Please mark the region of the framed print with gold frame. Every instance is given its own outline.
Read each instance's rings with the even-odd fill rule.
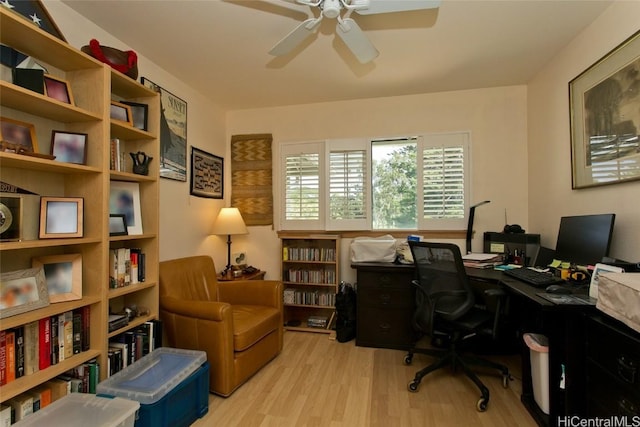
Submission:
[[[571,145],[572,173],[572,188],[577,189],[636,180],[640,179],[640,97],[636,94],[640,83],[640,30],[582,73],[569,82]]]

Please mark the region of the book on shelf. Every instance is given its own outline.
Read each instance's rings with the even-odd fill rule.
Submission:
[[[12,419],[11,415],[12,409],[10,405],[1,404],[0,407],[0,426],[5,427],[9,427],[12,423]]]
[[[50,364],[53,365],[57,364],[59,360],[59,350],[60,348],[59,343],[59,339],[58,335],[59,331],[58,322],[59,316],[54,315],[50,317],[51,323],[50,329],[51,335],[51,340],[50,338],[51,346],[51,355]]]
[[[24,340],[24,329],[23,325],[18,327],[14,328],[15,336],[15,354],[16,374],[16,378],[19,378],[25,375],[24,364],[25,353]]]
[[[6,331],[0,331],[0,386],[7,384],[7,363],[6,342]]]
[[[64,334],[65,334],[64,325],[65,319],[65,315],[66,314],[62,313],[57,316],[58,318],[57,322],[58,324],[58,361],[61,362],[65,360],[65,351],[64,347],[65,343]]]
[[[29,375],[39,371],[39,321],[34,321],[24,325],[25,356],[25,375]]]
[[[59,399],[70,393],[70,386],[69,382],[62,379],[56,377],[44,383],[44,386],[48,387],[51,391],[51,401],[54,402]]]
[[[69,311],[64,313],[63,330],[64,332],[63,336],[64,344],[64,360],[68,359],[72,357],[74,353],[73,344],[73,331],[74,333],[73,324],[73,311]]]
[[[51,320],[47,317],[48,318],[39,319],[38,323],[39,325],[39,369],[42,370],[48,368],[51,364]]]
[[[72,310],[72,326],[73,330],[72,349],[73,354],[79,354],[82,350],[82,313],[78,310]]]
[[[110,288],[119,288],[145,281],[145,255],[140,248],[119,248],[109,250],[109,276]]]
[[[33,413],[33,398],[27,394],[23,393],[7,401],[12,408],[12,418],[14,422],[20,421],[29,415]]]

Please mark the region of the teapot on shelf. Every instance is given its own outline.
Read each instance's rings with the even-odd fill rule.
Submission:
[[[133,160],[133,173],[141,175],[149,175],[149,163],[154,159],[143,152],[139,151],[135,153],[130,153],[130,155]]]

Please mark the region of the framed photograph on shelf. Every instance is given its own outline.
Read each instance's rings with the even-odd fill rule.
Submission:
[[[44,270],[45,280],[50,302],[53,303],[82,299],[82,254],[63,254],[49,256],[37,257],[32,260],[32,266],[35,268],[41,268]]]
[[[191,171],[190,194],[199,197],[219,199],[223,199],[223,158],[212,154],[194,147],[191,147]]]
[[[115,214],[124,215],[127,227],[127,231],[129,235],[139,235],[143,234],[143,230],[141,213],[140,192],[139,183],[133,182],[111,181],[110,189],[109,208],[110,215]]]
[[[44,81],[45,95],[49,97],[57,100],[61,102],[73,105],[74,101],[70,85],[66,80],[48,74],[44,74]]]
[[[148,105],[146,104],[124,101],[121,103],[127,105],[131,108],[132,122],[135,128],[147,131],[148,129]]]
[[[40,206],[40,221],[39,238],[43,239],[48,238],[78,238],[83,237],[83,198],[77,197],[50,197],[42,196]]]
[[[78,164],[86,164],[86,158],[87,152],[86,147],[88,135],[84,133],[80,133],[52,130],[51,147],[51,153],[55,158],[56,161]]]
[[[0,241],[19,241],[22,237],[22,219],[23,201],[21,196],[17,195],[3,194],[0,198]]]
[[[640,84],[640,30],[568,83],[569,86],[572,169],[572,188],[577,189],[636,180],[640,179],[640,99],[637,95],[637,89]]]
[[[3,142],[3,151],[8,151],[17,152],[22,151],[38,153],[38,148],[34,125],[30,123],[24,122],[3,117],[0,117],[0,139]],[[10,143],[6,145],[4,143]]]
[[[110,118],[124,123],[133,126],[132,112],[130,106],[123,103],[112,100],[110,106]]]
[[[161,122],[160,129],[160,177],[186,182],[187,168],[186,169],[187,145],[187,103],[163,88],[143,76],[140,81],[145,86],[160,94],[160,98],[162,109],[160,118]]]
[[[110,236],[117,236],[128,235],[127,225],[126,220],[126,216],[123,214],[109,214],[109,232]]]
[[[49,300],[44,271],[41,267],[8,272],[4,272],[0,274],[0,318],[4,318],[27,312],[33,310],[48,306]]]

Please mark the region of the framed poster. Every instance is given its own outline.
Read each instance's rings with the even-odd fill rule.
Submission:
[[[187,136],[187,103],[181,99],[144,77],[141,80],[143,85],[159,93],[161,106],[160,129],[160,177],[186,182],[186,158]]]
[[[640,179],[640,98],[637,93],[640,82],[640,30],[602,58],[569,83],[572,168],[572,188],[577,189]]]
[[[195,196],[208,198],[223,199],[223,158],[209,153],[194,147],[191,147],[191,179],[190,194]]]

